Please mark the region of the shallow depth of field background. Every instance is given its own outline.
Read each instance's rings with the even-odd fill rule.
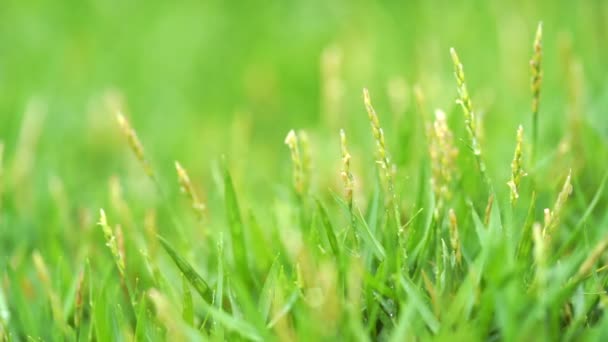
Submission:
[[[34,96],[49,106],[35,164],[60,175],[71,189],[81,187],[75,196],[87,196],[88,187],[81,188],[115,171],[124,155],[116,152],[116,136],[105,134],[115,128],[112,115],[103,116],[99,104],[107,90],[116,89],[123,94],[130,118],[155,162],[163,165],[174,159],[184,160],[193,173],[206,173],[208,162],[222,154],[256,168],[249,170],[262,179],[266,170],[275,170],[287,159],[282,139],[290,128],[318,129],[322,123],[320,59],[324,49],[334,46],[342,57],[340,74],[344,87],[338,126],[352,131],[365,145],[370,142],[360,90],[368,86],[381,116],[391,117],[386,88],[391,79],[402,77],[409,88],[417,82],[423,86],[430,108],[441,107],[452,114],[456,95],[448,49],[455,46],[464,64],[475,106],[483,113],[489,143],[498,144],[503,140],[512,140],[517,123],[528,119],[530,98],[528,62],[537,21],[544,21],[544,71],[546,88],[542,92],[541,124],[547,146],[558,141],[565,125],[567,91],[564,48],[570,46],[572,57],[580,59],[584,68],[585,88],[585,118],[595,121],[598,133],[606,137],[608,125],[599,108],[608,102],[607,69],[604,62],[608,57],[608,3],[601,1],[516,1],[507,3],[472,1],[455,4],[449,1],[307,1],[296,4],[249,1],[239,5],[220,1],[191,1],[177,2],[151,1],[24,1],[6,0],[0,12],[0,132],[10,158],[26,104]],[[255,152],[231,155],[231,147],[239,143]],[[416,114],[410,100],[403,124]],[[512,142],[499,157],[508,163]]]
[[[45,222],[57,221],[56,204],[49,200],[57,179],[63,186],[76,216],[108,205],[108,179],[117,174],[125,185],[126,196],[136,209],[154,205],[153,190],[130,152],[105,102],[112,96],[122,98],[125,109],[171,196],[178,194],[172,160],[180,160],[212,208],[218,197],[213,171],[224,155],[232,168],[238,187],[246,189],[247,207],[263,205],[258,201],[288,187],[291,181],[288,152],[282,141],[289,129],[306,129],[312,137],[316,189],[335,188],[339,164],[338,128],[345,128],[352,144],[355,172],[359,171],[361,187],[372,172],[372,143],[360,90],[368,86],[384,127],[404,184],[418,172],[419,155],[425,151],[411,87],[418,83],[426,95],[428,110],[439,108],[446,110],[461,150],[466,152],[461,113],[453,101],[457,98],[448,48],[455,46],[463,62],[474,104],[483,120],[483,143],[492,177],[507,180],[517,124],[530,124],[529,62],[536,23],[544,22],[544,75],[540,119],[540,156],[554,154],[568,131],[572,111],[592,128],[586,136],[599,142],[584,158],[583,172],[597,177],[606,154],[608,90],[608,48],[608,1],[515,1],[511,2],[471,1],[457,4],[449,1],[359,1],[247,2],[238,4],[222,1],[24,1],[4,0],[0,12],[0,137],[5,143],[5,158],[10,168],[26,107],[33,101],[46,108],[30,171],[12,190],[27,200],[7,198],[4,205],[15,208],[2,218],[12,229],[2,232],[7,250],[40,248]],[[330,111],[323,104],[322,55],[339,60],[334,69],[342,94]],[[572,160],[556,167],[555,180],[545,186],[556,188]],[[398,91],[402,108],[391,105],[389,89]],[[577,80],[573,81],[572,65],[581,65]]]
[[[428,110],[443,108],[455,126],[461,125],[461,114],[454,102],[456,94],[448,48],[455,47],[462,58],[474,104],[482,117],[491,173],[507,180],[517,124],[530,122],[529,60],[537,21],[544,21],[544,79],[540,118],[542,153],[552,151],[567,131],[569,104],[569,66],[575,57],[583,68],[583,113],[601,140],[608,138],[608,122],[602,109],[608,105],[608,68],[604,67],[608,54],[608,2],[599,1],[519,1],[506,3],[474,1],[456,4],[448,1],[397,2],[351,1],[307,1],[296,4],[251,2],[236,5],[221,1],[164,2],[160,1],[23,1],[4,0],[0,14],[0,138],[5,141],[6,161],[12,159],[26,106],[33,98],[47,108],[32,170],[20,191],[33,193],[33,198],[45,196],[50,178],[59,177],[73,201],[85,208],[103,207],[110,175],[119,174],[137,190],[142,173],[120,135],[112,113],[103,104],[109,93],[121,93],[127,113],[156,166],[168,184],[174,184],[173,160],[181,160],[203,192],[213,192],[211,165],[225,155],[233,166],[238,185],[257,190],[254,196],[266,196],[269,181],[290,182],[288,151],[282,141],[289,128],[309,130],[315,150],[317,186],[325,190],[336,177],[339,161],[338,128],[345,128],[353,144],[355,164],[371,159],[371,139],[360,90],[368,86],[398,163],[412,166],[418,172],[416,153],[425,149],[415,132],[421,127],[411,91],[413,84],[420,84],[426,95]],[[342,89],[337,109],[330,114],[323,106],[321,63],[324,50],[340,59],[337,73]],[[397,114],[389,103],[388,88],[395,79],[401,80],[404,110]],[[42,199],[35,205],[53,207]],[[456,131],[457,140],[464,137],[463,130]],[[133,200],[149,199],[143,194]]]

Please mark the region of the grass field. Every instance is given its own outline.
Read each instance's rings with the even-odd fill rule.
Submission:
[[[602,340],[608,339],[608,188],[608,67],[608,1],[410,1],[356,1],[248,2],[240,4],[214,0],[177,2],[6,0],[0,7],[0,298],[0,341],[214,340],[301,341],[505,340],[509,341]]]

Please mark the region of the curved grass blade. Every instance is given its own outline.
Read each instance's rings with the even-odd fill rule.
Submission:
[[[325,229],[328,240],[333,253],[337,259],[340,257],[340,250],[334,230],[326,210],[318,199],[316,201],[322,222]]]
[[[578,240],[583,227],[586,222],[598,203],[604,193],[604,189],[608,180],[608,170],[604,175],[598,187],[596,192],[589,205],[579,220],[573,231],[570,235],[568,240],[561,247],[556,254],[556,257],[559,257]]]
[[[256,341],[261,341],[263,340],[256,328],[249,323],[245,319],[240,319],[227,313],[224,311],[218,309],[210,304],[204,303],[204,310],[208,312],[211,317],[216,321],[221,324],[226,328],[233,331],[238,333],[244,337],[251,340]]]
[[[263,321],[267,322],[270,313],[274,292],[277,285],[277,281],[279,266],[279,256],[277,256],[274,261],[269,271],[265,281],[263,285],[258,303],[258,309],[262,316]]]
[[[434,315],[422,296],[419,292],[419,288],[408,279],[402,275],[399,280],[403,288],[407,294],[409,298],[410,303],[415,306],[419,313],[421,317],[426,324],[433,333],[437,333],[440,327],[440,323]]]
[[[383,260],[386,258],[386,253],[383,247],[370,230],[365,220],[362,215],[361,210],[357,208],[358,215],[356,215],[357,219],[362,223],[356,227],[362,227],[362,236],[365,241],[370,245],[373,252],[378,259]]]
[[[226,166],[224,169],[224,188],[225,202],[227,217],[231,233],[233,259],[239,271],[243,274],[249,274],[247,262],[247,244],[245,239],[243,222],[241,216],[237,198],[232,178]]]
[[[139,306],[137,316],[137,321],[135,329],[135,339],[138,341],[150,341],[149,336],[146,335],[151,330],[148,324],[147,306],[146,297],[147,299],[146,293],[143,293],[139,302]]]
[[[288,313],[290,312],[299,297],[299,289],[295,289],[289,297],[284,305],[267,325],[268,328],[272,328],[278,321]]]
[[[373,218],[369,220],[372,228],[368,225],[359,207],[356,207],[356,212],[354,216],[362,225],[357,224],[355,227],[361,231],[360,237],[361,236],[365,243],[369,245],[372,252],[380,261],[384,260],[386,256],[386,253],[382,244],[378,241],[374,235],[373,231],[375,231],[376,219],[376,214],[374,211],[370,216]],[[349,210],[347,204],[338,196],[334,192],[332,194],[337,203],[339,204],[347,210]]]
[[[203,278],[197,273],[191,265],[180,256],[177,253],[169,243],[162,237],[158,235],[157,236],[163,247],[167,252],[174,262],[184,275],[188,281],[205,301],[209,302],[211,298],[211,292],[210,288]]]

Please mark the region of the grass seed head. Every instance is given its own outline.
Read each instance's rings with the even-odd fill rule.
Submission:
[[[608,237],[604,237],[596,246],[592,251],[587,258],[581,265],[579,268],[577,275],[578,278],[581,279],[589,275],[592,270],[593,266],[595,265],[602,255],[608,248]]]
[[[533,46],[533,55],[530,61],[531,73],[531,89],[533,98],[532,105],[532,112],[535,117],[538,113],[542,78],[542,72],[541,68],[542,58],[542,22],[540,22],[537,27],[536,33]]]
[[[387,193],[389,196],[389,207],[391,203],[392,205],[394,213],[393,213],[399,233],[400,235],[402,231],[400,220],[400,212],[398,200],[393,179],[395,174],[396,168],[391,162],[387,150],[383,131],[380,125],[378,117],[374,108],[373,108],[368,90],[364,87],[363,94],[364,102],[370,123],[373,136],[376,142],[377,152],[378,157],[377,162],[386,181]]]
[[[465,80],[465,76],[463,66],[454,48],[451,48],[450,51],[454,67],[454,73],[457,83],[458,98],[457,102],[461,107],[463,111],[466,131],[470,141],[470,146],[475,157],[478,168],[486,185],[490,188],[490,192],[493,192],[491,182],[486,170],[486,166],[482,156],[482,152],[476,127],[477,120],[468,91]]]
[[[538,288],[539,293],[542,293],[545,282],[545,267],[546,253],[545,240],[543,236],[541,224],[535,223],[532,228],[533,239],[534,243],[534,258],[536,265],[536,280]]]
[[[367,89],[363,89],[364,102],[368,115],[371,127],[372,133],[376,143],[378,159],[377,163],[380,167],[382,172],[386,179],[389,187],[392,187],[392,171],[391,173],[392,164],[388,155],[386,148],[384,133],[380,125],[378,117],[372,105],[368,90]]]
[[[591,252],[585,261],[581,265],[578,270],[578,274],[579,279],[581,279],[589,275],[589,274],[606,249],[608,249],[608,237],[605,237],[599,242]]]
[[[454,210],[450,208],[449,213],[449,217],[450,239],[450,244],[455,256],[457,264],[461,265],[461,259],[462,259],[460,243],[459,238],[457,218]]]
[[[450,48],[450,52],[454,66],[454,73],[457,83],[457,88],[459,96],[457,102],[461,107],[463,111],[465,120],[465,127],[472,145],[473,150],[476,155],[481,154],[478,144],[478,141],[476,131],[476,118],[474,113],[471,99],[469,95],[465,80],[465,76],[463,66],[454,48]]]
[[[304,190],[303,169],[303,164],[299,144],[298,137],[294,130],[290,130],[285,138],[284,143],[289,147],[291,155],[293,174],[293,183],[295,191],[300,195],[302,195]]]
[[[152,168],[145,156],[144,149],[135,131],[121,111],[116,111],[116,119],[123,134],[127,138],[129,146],[135,155],[138,160],[143,164],[144,170],[149,177],[154,178],[154,173]]]
[[[437,203],[436,208],[436,214],[442,211],[443,206],[451,197],[450,187],[456,172],[456,158],[458,154],[458,149],[454,146],[452,133],[447,124],[445,113],[438,108],[435,113],[435,120],[430,131],[429,142],[429,151],[431,160],[432,184]]]
[[[532,159],[536,154],[538,139],[538,118],[541,86],[542,82],[542,71],[541,67],[542,59],[542,21],[538,25],[533,45],[533,54],[530,63],[531,76],[532,110]]]
[[[570,169],[568,175],[558,196],[552,210],[545,209],[545,220],[544,235],[551,235],[554,230],[558,225],[566,203],[568,198],[572,192],[573,188],[571,182],[571,176],[572,172]]]
[[[342,164],[341,177],[343,182],[346,201],[352,208],[353,196],[354,182],[354,178],[350,170],[350,166],[351,156],[349,152],[347,147],[347,143],[345,131],[342,128],[340,131],[340,140],[341,146]]]
[[[512,204],[514,205],[519,197],[518,189],[521,181],[522,177],[527,176],[522,167],[523,161],[522,162],[523,148],[522,149],[523,142],[523,127],[520,125],[517,131],[517,137],[515,150],[513,160],[511,164],[511,179],[507,184],[510,189],[510,199]]]
[[[368,90],[367,89],[363,89],[364,102],[368,115],[369,120],[371,125],[372,133],[376,143],[377,147],[377,152],[380,159],[377,161],[383,170],[388,170],[384,172],[387,172],[390,168],[390,164],[389,158],[387,155],[385,140],[383,131],[380,125],[378,117],[372,105]]]
[[[118,269],[121,276],[124,280],[125,272],[125,265],[123,255],[120,251],[117,240],[113,231],[111,227],[109,226],[105,212],[103,209],[100,209],[100,215],[98,224],[102,229],[106,241],[106,245],[110,250]]]
[[[175,166],[181,191],[186,195],[187,195],[191,202],[194,211],[201,222],[204,219],[205,215],[206,206],[202,202],[196,192],[187,172],[181,165],[178,161],[175,161]]]

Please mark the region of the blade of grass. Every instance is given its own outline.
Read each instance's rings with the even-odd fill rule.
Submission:
[[[162,236],[157,236],[162,245],[176,265],[181,271],[184,275],[188,281],[195,289],[199,294],[204,301],[210,302],[211,297],[211,293],[210,288],[207,283],[194,269],[187,261],[180,256],[178,254],[168,242]]]
[[[187,280],[184,274],[181,275],[182,283],[182,318],[188,325],[193,326],[194,324],[194,314],[192,294]]]
[[[217,246],[218,260],[218,265],[216,289],[215,292],[214,303],[218,310],[223,311],[224,287],[224,264],[223,241],[223,236],[221,233],[219,239]],[[217,326],[214,330],[214,336],[219,340],[224,340],[224,332],[222,326]]]
[[[271,328],[283,317],[288,313],[289,313],[297,301],[299,297],[299,289],[294,289],[291,294],[286,301],[285,305],[283,306],[271,320],[267,325],[267,328]]]
[[[561,247],[556,254],[556,258],[562,256],[566,251],[569,248],[577,241],[584,225],[587,221],[595,208],[604,194],[604,189],[608,180],[608,170],[604,175],[599,185],[595,194],[590,203],[581,217],[573,230],[570,234],[568,239]]]
[[[326,210],[323,206],[321,202],[317,199],[316,201],[322,222],[325,229],[328,240],[333,253],[337,260],[340,258],[340,250],[333,227]]]
[[[382,245],[376,238],[370,229],[361,212],[359,207],[357,209],[357,213],[356,217],[361,224],[356,225],[362,229],[362,237],[365,242],[371,247],[372,251],[376,257],[380,260],[384,260],[386,257],[386,253]]]
[[[231,176],[226,166],[224,166],[224,190],[226,211],[231,234],[233,259],[238,270],[242,275],[250,274],[247,262],[247,245],[244,233],[244,227],[239,208],[238,201]]]
[[[276,285],[276,280],[278,275],[279,263],[279,256],[277,256],[272,264],[262,288],[260,296],[258,303],[258,309],[262,316],[263,321],[267,323],[270,312],[272,303],[272,299],[274,294],[274,288]]]
[[[418,312],[428,327],[433,333],[437,333],[440,327],[440,323],[434,315],[431,309],[419,291],[419,287],[412,283],[409,279],[402,275],[399,278],[401,285],[407,294],[412,305],[416,307]]]

